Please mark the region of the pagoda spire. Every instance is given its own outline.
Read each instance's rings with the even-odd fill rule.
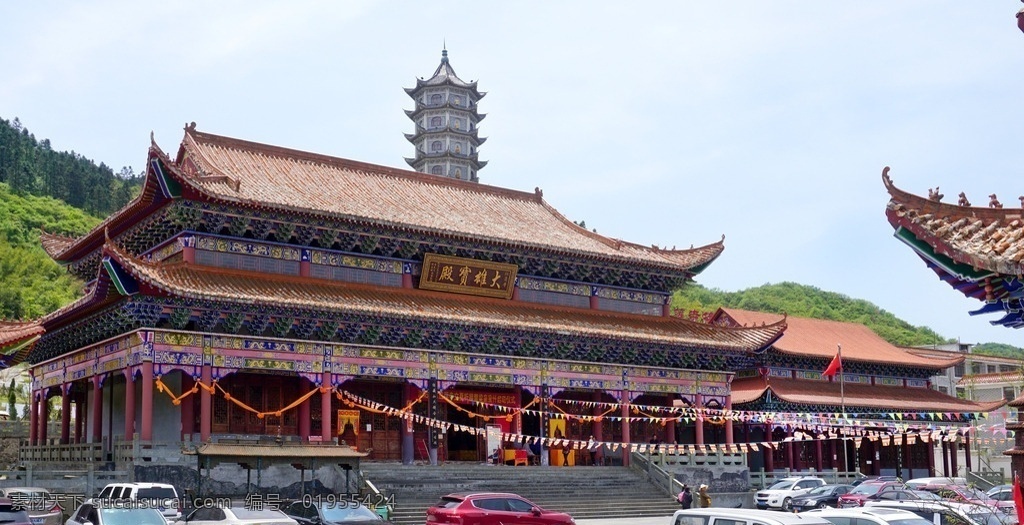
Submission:
[[[478,136],[478,124],[486,115],[478,113],[478,103],[486,94],[478,90],[476,81],[466,82],[459,78],[450,64],[445,40],[443,46],[440,63],[430,79],[418,79],[415,87],[404,90],[415,101],[415,109],[405,111],[414,124],[414,132],[405,136],[415,147],[415,157],[406,158],[406,162],[417,171],[466,181],[479,182],[477,172],[487,164],[478,157],[478,148],[486,139]]]

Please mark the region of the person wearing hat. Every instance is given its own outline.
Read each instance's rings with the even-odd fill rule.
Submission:
[[[689,509],[692,505],[693,499],[690,487],[686,484],[682,484],[682,489],[678,495],[677,500],[681,506],[682,509]]]
[[[705,484],[700,484],[698,491],[698,496],[699,504],[701,508],[707,508],[711,506],[711,498],[707,491],[709,487]]]

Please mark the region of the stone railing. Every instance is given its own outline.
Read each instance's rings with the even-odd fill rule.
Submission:
[[[667,453],[653,454],[646,454],[653,462],[662,467],[675,465],[684,466],[725,466],[746,465],[746,455],[742,453],[728,453],[718,452],[709,454],[693,453],[681,453],[671,454]]]
[[[44,462],[75,463],[99,463],[105,461],[102,443],[90,443],[60,444],[58,440],[48,440],[48,443],[43,445],[29,446],[27,440],[22,440],[19,447],[19,462],[23,464]]]
[[[55,470],[50,467],[39,467],[28,464],[24,469],[5,471],[0,471],[0,488],[34,486],[44,487],[54,494],[90,497],[95,495],[108,483],[125,481],[129,474],[125,471],[106,470],[98,469],[90,464],[87,469],[67,470]],[[69,508],[61,501],[62,507]]]

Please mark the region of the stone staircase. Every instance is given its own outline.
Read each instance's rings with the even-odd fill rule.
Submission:
[[[669,516],[679,507],[675,500],[645,480],[642,474],[625,467],[593,466],[559,467],[538,466],[518,467],[469,463],[450,463],[434,466],[423,464],[407,465],[385,462],[365,462],[360,465],[364,478],[370,481],[385,496],[393,494],[395,503],[392,522],[403,525],[425,525],[426,508],[438,502],[441,496],[459,492],[511,492],[523,496],[543,508],[565,512],[577,519]]]

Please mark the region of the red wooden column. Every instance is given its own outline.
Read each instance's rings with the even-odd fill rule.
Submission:
[[[970,472],[972,469],[972,465],[970,447],[970,438],[969,434],[965,433],[964,438],[965,464],[966,472]]]
[[[49,416],[49,405],[47,397],[47,390],[43,390],[41,393],[40,407],[39,434],[39,441],[41,445],[46,445],[47,443],[48,424]]]
[[[630,463],[630,449],[629,445],[631,441],[630,436],[630,421],[629,423],[630,411],[629,407],[630,401],[630,394],[628,390],[621,390],[621,397],[622,437],[623,444],[622,453],[622,465],[627,467]]]
[[[670,419],[666,421],[664,434],[662,438],[662,441],[667,444],[676,444],[676,419]],[[670,395],[665,397],[668,408],[673,408],[675,397]]]
[[[412,465],[414,461],[415,450],[414,443],[414,435],[413,422],[411,418],[402,418],[399,420],[401,439],[401,457],[403,465]],[[418,390],[412,383],[406,382],[403,386],[403,406],[409,406],[416,398],[418,394]]]
[[[310,403],[310,399],[307,399],[298,406],[298,430],[301,441],[308,441],[311,430]],[[300,395],[304,396],[309,393],[312,387],[310,382],[303,377],[300,381]]]
[[[596,391],[592,393],[592,401],[596,402],[592,410],[592,415],[597,416],[604,412],[604,406],[600,404],[602,400],[602,392]],[[592,423],[592,433],[593,437],[596,442],[603,442],[603,421],[595,419]],[[603,462],[604,448],[603,446],[596,449],[594,455],[594,464],[600,464]]]
[[[70,444],[71,401],[70,386],[68,383],[60,386],[61,394],[61,427],[60,444]]]
[[[92,437],[91,442],[96,443],[102,443],[102,383],[100,375],[94,375],[92,379],[93,393],[91,404],[92,418]]]
[[[152,361],[144,361],[142,364],[142,395],[141,400],[142,404],[141,411],[141,439],[144,441],[152,441],[153,427],[153,396],[154,374],[154,366]]]
[[[204,364],[202,367],[200,380],[202,384],[200,388],[200,441],[204,443],[209,442],[212,431],[212,397],[211,392],[207,389],[213,385],[212,374],[212,366]]]
[[[822,440],[815,436],[815,467],[818,472],[821,472],[823,469],[823,451]]]
[[[935,459],[934,440],[929,436],[929,438],[926,444],[927,448],[927,455],[926,453],[927,460],[928,476],[935,476],[936,472],[935,463]]]
[[[38,414],[39,408],[37,398],[39,393],[33,390],[30,394],[30,406],[29,417],[30,421],[29,428],[29,443],[32,447],[38,444]]]
[[[326,371],[322,373],[321,408],[322,438],[324,444],[329,444],[334,437],[332,432],[333,420],[331,383],[331,372]]]
[[[134,374],[130,369],[124,371],[125,381],[125,417],[124,440],[133,440],[135,432],[135,391]]]
[[[84,442],[85,415],[86,411],[85,403],[87,402],[87,398],[84,392],[74,397],[74,405],[75,419],[74,436],[71,438],[73,443],[79,444]]]
[[[795,463],[794,444],[792,440],[785,442],[785,455],[787,467],[792,471],[797,471]],[[787,437],[791,438],[794,436],[795,428],[789,430]]]
[[[695,399],[694,403],[697,410],[695,420],[695,445],[704,445],[704,414],[703,407],[704,409],[703,396],[700,394],[696,394],[694,398]]]
[[[765,472],[772,472],[774,469],[774,449],[772,444],[773,440],[773,433],[772,424],[769,422],[764,424],[764,437],[765,435],[764,443],[768,446],[763,446],[763,451],[765,467]]]
[[[182,399],[180,407],[181,421],[181,440],[191,440],[195,430],[194,426],[195,416],[194,404],[195,398],[191,395]],[[181,373],[181,392],[188,392],[195,388],[195,381],[192,376],[186,373]]]

